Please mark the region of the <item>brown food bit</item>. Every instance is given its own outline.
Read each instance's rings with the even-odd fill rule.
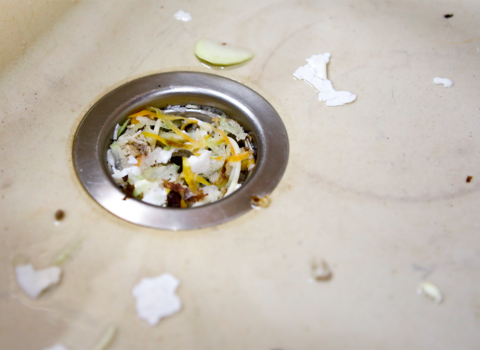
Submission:
[[[65,215],[65,212],[64,211],[59,209],[59,210],[56,211],[55,216],[56,221],[60,221],[64,219]]]
[[[472,181],[473,177],[471,176],[467,176],[466,181],[468,183],[470,183]]]
[[[122,178],[123,181],[126,182],[128,181],[128,174],[123,177]]]
[[[168,194],[167,199],[167,206],[170,207],[179,208],[181,207],[181,203],[182,197],[179,192],[174,191],[170,191]]]
[[[446,14],[445,13],[444,18],[450,18],[454,16],[453,14]]]
[[[222,43],[223,46],[227,45],[225,44],[227,43]]]
[[[126,185],[122,187],[121,188],[122,191],[125,195],[126,196],[122,199],[125,200],[128,198],[134,198],[133,193],[135,189],[135,186],[130,184],[131,183],[126,183]]]
[[[183,187],[182,185],[164,180],[164,187],[180,194],[183,200],[187,203],[194,203],[201,200],[207,195],[203,193],[203,191],[199,189],[196,194],[192,193],[189,188]],[[168,201],[168,197],[167,195],[167,199]]]
[[[270,205],[271,201],[269,197],[267,196],[260,197],[258,196],[252,196],[251,199],[251,205],[253,209],[259,209],[266,208]]]

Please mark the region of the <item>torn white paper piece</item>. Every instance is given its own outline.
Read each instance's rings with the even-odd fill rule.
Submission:
[[[444,84],[443,85],[448,88],[452,86],[453,84],[452,80],[451,80],[447,78],[435,77],[433,80],[434,83],[438,85]]]
[[[311,56],[310,58],[306,59],[307,64],[298,68],[293,74],[295,78],[305,81],[315,87],[319,92],[319,101],[325,101],[327,106],[340,106],[352,102],[356,99],[357,96],[347,91],[336,91],[333,87],[331,81],[327,79],[327,65],[331,56],[330,52]]]
[[[43,350],[69,350],[66,347],[59,343],[54,344],[52,347],[50,347]]]
[[[181,300],[175,293],[175,292],[180,282],[173,275],[166,273],[157,277],[151,278],[143,278],[138,285],[135,286],[132,293],[136,300],[136,308],[138,317],[145,319],[152,326],[158,323],[160,319],[178,312],[181,308]]]
[[[192,20],[192,18],[191,14],[182,10],[181,10],[174,14],[175,19],[182,21],[187,22]]]
[[[20,265],[15,268],[17,281],[19,285],[26,294],[30,297],[35,299],[47,288],[58,283],[60,279],[61,274],[61,270],[58,266],[51,267],[41,270],[35,271],[32,265]]]

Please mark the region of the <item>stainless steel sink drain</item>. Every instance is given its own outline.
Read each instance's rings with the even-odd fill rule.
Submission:
[[[115,215],[132,223],[160,229],[177,230],[192,229],[216,225],[234,218],[250,210],[252,196],[262,196],[271,193],[279,182],[287,165],[289,148],[286,130],[278,114],[268,102],[254,91],[238,82],[222,77],[210,74],[193,72],[174,72],[151,75],[138,79],[121,86],[110,92],[91,108],[82,121],[76,133],[73,151],[75,169],[81,182],[90,195],[102,206]],[[111,177],[107,164],[106,155],[116,124],[124,121],[127,116],[148,106],[155,106],[163,109],[169,105],[186,105],[193,104],[220,109],[237,121],[248,131],[253,133],[257,149],[257,164],[252,174],[242,187],[226,198],[203,206],[185,209],[159,207],[134,199],[123,200],[124,195]],[[184,113],[196,113],[189,110]]]

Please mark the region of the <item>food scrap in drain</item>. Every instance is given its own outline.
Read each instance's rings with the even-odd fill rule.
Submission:
[[[114,131],[113,140],[107,153],[107,160],[115,180],[125,195],[123,199],[135,198],[157,206],[180,208],[187,208],[207,204],[222,199],[240,188],[253,172],[256,162],[256,148],[253,141],[253,136],[246,132],[238,122],[227,117],[222,111],[211,108],[188,105],[186,106],[170,106],[163,110],[151,107],[130,115],[122,125],[118,124]],[[194,112],[210,122],[191,117]]]
[[[181,307],[181,300],[175,293],[175,292],[180,282],[173,275],[165,273],[157,277],[151,278],[143,278],[138,285],[135,286],[133,290],[133,295],[136,299],[136,308],[138,317],[144,319],[152,326],[157,324],[159,320],[180,311]]]

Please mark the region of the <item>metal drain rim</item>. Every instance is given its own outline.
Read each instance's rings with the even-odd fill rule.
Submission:
[[[267,101],[253,90],[233,80],[213,74],[193,72],[173,72],[150,75],[131,81],[111,91],[100,100],[88,111],[77,130],[73,148],[73,155],[75,170],[83,186],[96,202],[116,216],[133,223],[154,228],[170,230],[186,230],[218,225],[243,214],[251,209],[250,201],[252,196],[261,196],[271,193],[280,181],[286,168],[289,150],[288,139],[285,127],[279,115]],[[214,102],[240,112],[239,117],[250,124],[252,130],[256,135],[258,147],[258,162],[252,176],[242,187],[226,198],[208,205],[185,209],[163,208],[133,199],[123,200],[124,195],[114,183],[106,168],[106,145],[117,123],[126,117],[131,111],[160,100],[171,98],[191,98],[189,96]]]

